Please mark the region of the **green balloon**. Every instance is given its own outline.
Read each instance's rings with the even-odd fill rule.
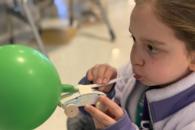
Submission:
[[[0,130],[31,130],[37,127],[49,118],[49,117],[54,111],[58,104],[60,99],[60,95],[63,90],[69,92],[74,91],[73,86],[69,85],[61,85],[60,79],[56,70],[52,62],[48,60],[48,58],[36,50],[31,48],[20,45],[6,45],[0,47],[0,108]]]

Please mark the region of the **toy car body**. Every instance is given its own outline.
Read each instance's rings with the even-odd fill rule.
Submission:
[[[91,85],[78,85],[77,87],[78,91],[74,93],[70,94],[71,93],[66,94],[65,92],[64,96],[63,94],[60,102],[61,107],[64,109],[65,113],[68,117],[75,117],[79,112],[79,107],[80,107],[84,106],[88,104],[92,104],[95,105],[99,96],[104,96],[106,95],[102,92],[98,91],[94,89],[93,89]]]

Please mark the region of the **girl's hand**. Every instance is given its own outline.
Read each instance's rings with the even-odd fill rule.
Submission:
[[[119,107],[116,103],[105,96],[101,96],[98,101],[106,108],[106,111],[104,112],[90,105],[85,106],[85,110],[90,113],[90,114],[93,118],[97,129],[103,129],[107,127],[112,125],[118,121],[124,114],[123,110]]]
[[[101,84],[105,85],[106,87],[102,87],[98,89],[100,90],[98,91],[109,92],[112,87],[111,86],[107,86],[106,85],[110,80],[116,78],[117,76],[117,70],[109,65],[105,64],[98,64],[96,65],[90,69],[89,69],[87,73],[87,77],[89,81],[93,81],[93,83]]]

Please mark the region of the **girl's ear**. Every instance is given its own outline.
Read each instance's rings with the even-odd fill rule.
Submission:
[[[190,70],[195,72],[195,52],[192,52],[191,55],[190,59],[190,63],[189,68]]]

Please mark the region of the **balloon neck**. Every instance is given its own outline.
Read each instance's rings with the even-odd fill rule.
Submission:
[[[68,84],[62,84],[62,92],[67,93],[74,93],[78,91],[78,90],[75,86]]]

